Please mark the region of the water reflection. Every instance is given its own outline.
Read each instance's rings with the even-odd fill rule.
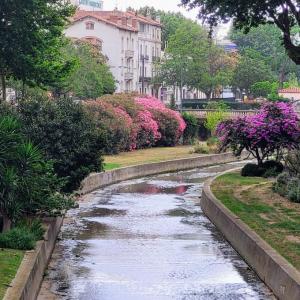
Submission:
[[[69,220],[62,228],[62,238],[57,245],[50,267],[49,273],[43,284],[42,292],[38,299],[48,299],[50,289],[52,292],[51,299],[119,299],[137,300],[154,299],[274,299],[271,293],[223,238],[222,236],[202,213],[199,204],[199,195],[205,179],[227,168],[232,168],[232,164],[222,166],[162,175],[121,183],[96,192],[88,203],[82,203],[81,208],[69,212]]]

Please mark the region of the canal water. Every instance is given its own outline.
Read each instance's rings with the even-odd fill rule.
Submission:
[[[101,300],[149,300],[172,299],[180,300],[221,299],[274,299],[270,291],[247,265],[203,214],[199,205],[201,190],[206,179],[226,169],[233,168],[234,163],[220,166],[155,176],[123,182],[92,193],[78,208],[70,211],[64,225],[38,299],[41,300],[60,299]]]

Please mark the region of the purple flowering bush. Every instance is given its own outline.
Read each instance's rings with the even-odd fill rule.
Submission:
[[[236,156],[240,156],[243,150],[247,151],[257,159],[258,166],[262,166],[265,161],[271,156],[276,155],[276,160],[279,161],[282,157],[283,151],[287,149],[288,150],[298,149],[299,147],[300,134],[299,119],[296,113],[290,104],[281,102],[273,103],[269,102],[264,104],[257,114],[236,119],[223,121],[218,126],[216,131],[220,141],[220,150],[223,151],[231,149]]]

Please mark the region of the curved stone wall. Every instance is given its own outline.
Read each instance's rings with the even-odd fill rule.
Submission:
[[[253,231],[234,214],[223,205],[213,194],[210,187],[216,177],[207,181],[204,186],[202,194],[202,198],[200,203],[203,211],[207,216],[223,234],[233,247],[245,260],[268,286],[279,299],[288,300],[300,300],[300,273],[268,244]]]
[[[238,160],[230,153],[226,153],[222,154],[206,155],[197,157],[182,159],[139,165],[117,169],[115,170],[99,173],[93,173],[83,180],[79,194],[86,194],[104,186],[130,179],[152,175],[162,173],[173,172],[207,166],[216,164],[220,164],[232,162]],[[246,154],[242,154],[242,159],[247,157]]]

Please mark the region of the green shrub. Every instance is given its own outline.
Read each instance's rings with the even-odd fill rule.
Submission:
[[[283,172],[284,168],[283,164],[280,162],[274,160],[271,160],[267,161],[263,163],[263,167],[267,170],[274,170],[276,173],[280,174],[279,173]]]
[[[9,231],[4,233],[0,234],[0,247],[3,248],[7,248],[23,250],[30,250],[34,248],[36,240],[34,234],[28,228],[24,227],[17,228],[17,227]]]
[[[182,115],[183,118],[187,126],[186,127],[183,136],[183,143],[186,144],[193,144],[198,135],[199,128],[198,121],[197,117],[194,115],[190,113],[184,112]]]
[[[202,154],[208,154],[210,153],[210,149],[209,148],[205,142],[200,142],[198,143],[194,146],[193,153]]]
[[[20,114],[24,124],[23,129],[28,138],[40,147],[48,160],[53,160],[55,173],[61,178],[65,179],[64,191],[70,192],[79,187],[81,181],[90,173],[102,170],[102,161],[100,156],[102,147],[103,135],[96,127],[92,119],[81,104],[76,104],[70,100],[62,99],[55,101],[44,99],[37,99],[21,103],[20,108]]]
[[[287,188],[287,196],[289,200],[293,202],[300,203],[300,179],[296,178],[292,178],[288,183]]]
[[[286,167],[287,172],[289,173],[291,177],[300,177],[300,152],[299,150],[295,150],[289,152],[285,159]]]
[[[241,175],[245,177],[262,177],[266,170],[262,167],[255,164],[249,163],[245,165],[241,171]]]
[[[19,222],[18,221],[16,228],[27,230],[28,230],[33,234],[35,241],[42,240],[45,232],[45,230],[43,227],[42,222],[38,219],[25,219]]]
[[[287,172],[283,172],[278,176],[276,181],[273,186],[273,189],[274,191],[282,196],[286,196],[288,191],[287,188],[288,188],[288,184],[291,178]]]
[[[159,130],[161,134],[161,139],[157,142],[157,146],[174,146],[177,144],[178,140],[178,129],[179,125],[177,120],[170,114],[166,112],[158,110],[152,112],[153,115],[155,120],[156,120],[159,125]]]
[[[44,235],[45,231],[42,224],[40,220],[36,219],[30,220],[32,219],[27,219],[19,222],[16,227],[4,233],[0,234],[0,248],[7,248],[23,250],[30,250],[34,248],[36,241],[42,240]]]

